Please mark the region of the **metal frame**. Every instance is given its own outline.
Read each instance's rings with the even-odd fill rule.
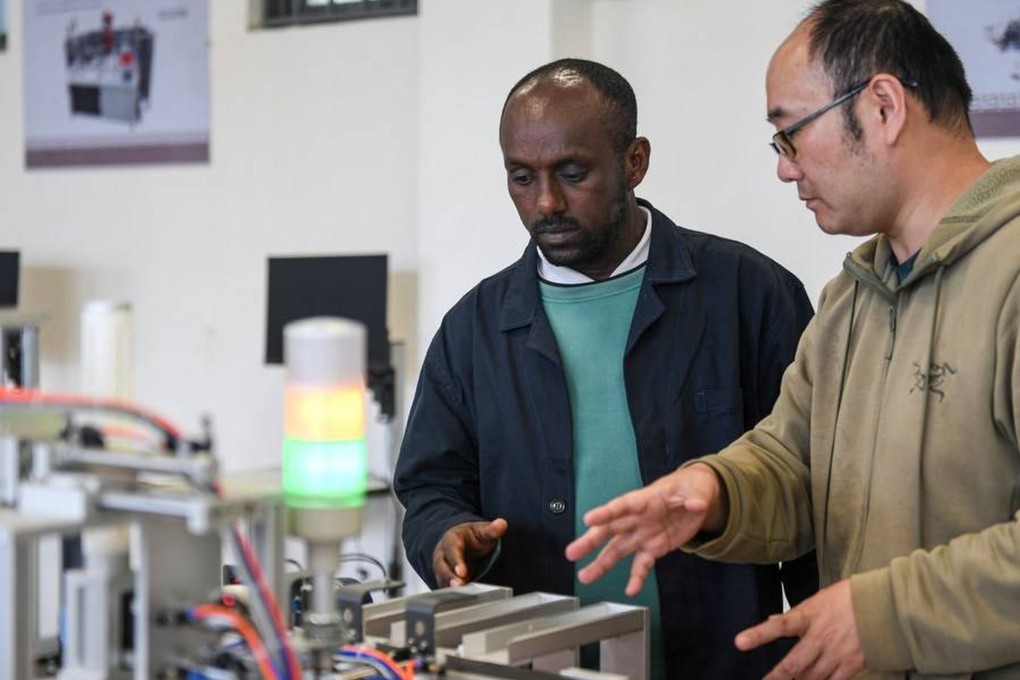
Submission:
[[[16,489],[17,509],[0,509],[0,651],[0,680],[26,680],[40,676],[36,663],[47,642],[38,640],[40,587],[52,588],[55,584],[40,584],[39,543],[44,536],[76,534],[87,528],[130,524],[138,537],[138,563],[134,578],[134,652],[130,665],[133,680],[151,680],[163,667],[199,645],[200,634],[187,627],[156,627],[156,614],[208,600],[218,590],[222,549],[219,531],[237,519],[244,519],[253,538],[252,543],[268,584],[284,603],[283,552],[284,509],[281,497],[260,491],[237,491],[222,497],[197,492],[184,485],[159,487],[121,488],[123,481],[114,476],[110,488],[105,488],[106,480],[93,472],[60,472],[58,466],[69,462],[111,465],[111,460],[67,447],[37,444],[31,446],[37,480],[21,480]],[[0,438],[0,459],[4,489],[9,485],[6,476],[17,473],[21,445],[14,436]],[[199,473],[207,463],[194,459],[154,459],[152,469],[165,474],[169,470],[188,476],[189,461]],[[143,456],[124,455],[124,470],[144,470]],[[93,670],[71,669],[60,677],[74,679],[92,677]],[[99,627],[106,619],[89,622]],[[91,640],[104,640],[100,634]]]
[[[261,12],[257,25],[266,28],[272,28],[295,25],[413,15],[418,14],[418,0],[371,0],[331,2],[326,0],[319,6],[308,0],[261,0],[255,7]]]
[[[600,670],[625,674],[632,680],[648,680],[650,645],[648,630],[649,615],[647,608],[609,603],[601,603],[584,607],[576,611],[507,625],[464,635],[463,640],[463,657],[515,666],[531,662],[534,668],[541,670],[558,670],[577,663],[575,650],[582,645],[599,642],[601,657]],[[573,664],[566,662],[573,654]]]
[[[144,452],[102,452],[42,439],[58,425],[53,412],[12,407],[0,413],[0,680],[31,680],[44,675],[37,662],[48,641],[38,639],[40,594],[54,585],[40,567],[40,540],[110,526],[130,526],[134,571],[121,544],[87,553],[84,568],[63,573],[68,592],[81,600],[69,607],[64,640],[72,648],[59,680],[146,680],[191,662],[209,640],[198,628],[177,624],[187,608],[213,599],[220,588],[220,566],[229,527],[239,522],[246,528],[268,584],[282,604],[290,601],[284,570],[284,538],[289,518],[277,483],[258,473],[223,479],[221,496],[207,491],[216,475],[216,460],[209,454],[156,455]],[[647,680],[649,673],[648,609],[607,603],[580,608],[575,597],[533,593],[514,598],[509,588],[476,583],[375,603],[365,603],[364,593],[393,586],[388,582],[355,586],[332,615],[338,632],[335,638],[318,638],[308,623],[291,638],[296,648],[313,651],[315,667],[329,668],[330,652],[341,641],[405,649],[425,665],[417,678],[545,680],[552,673],[590,680]],[[597,672],[576,669],[580,646],[599,642],[602,666]],[[133,625],[132,653],[120,654],[123,625]],[[325,674],[334,680],[362,677],[361,669]],[[126,595],[133,590],[129,617]]]
[[[39,386],[39,327],[48,317],[46,313],[15,310],[0,310],[0,386],[7,379],[13,380],[22,388],[34,388]],[[17,341],[21,355],[17,375],[7,375],[7,356],[10,348]]]
[[[36,677],[39,620],[38,615],[39,566],[38,557],[39,538],[47,534],[58,533],[77,528],[77,523],[55,518],[25,517],[12,510],[0,510],[0,602],[4,603],[0,608],[0,651],[0,680],[24,680]]]

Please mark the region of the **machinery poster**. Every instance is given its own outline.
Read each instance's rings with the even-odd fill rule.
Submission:
[[[974,96],[971,108],[971,119],[976,135],[986,137],[1007,137],[1020,136],[1020,0],[927,0],[927,13],[932,23],[951,43],[962,59]]]
[[[209,162],[208,0],[24,0],[25,151],[27,168],[63,166]]]
[[[6,49],[7,37],[7,16],[6,0],[0,0],[0,51],[4,51]]]

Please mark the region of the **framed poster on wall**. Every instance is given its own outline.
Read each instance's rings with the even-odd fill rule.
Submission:
[[[252,27],[265,28],[336,21],[341,21],[415,15],[418,11],[418,0],[263,0],[252,5],[253,16]]]
[[[962,59],[974,96],[970,114],[975,133],[980,137],[1005,137],[1020,136],[1020,0],[927,0],[927,14],[934,27],[947,38]]]
[[[27,168],[63,166],[209,162],[208,0],[102,0],[24,0],[25,159]]]
[[[0,51],[6,50],[7,36],[7,9],[6,4],[7,0],[0,0]]]

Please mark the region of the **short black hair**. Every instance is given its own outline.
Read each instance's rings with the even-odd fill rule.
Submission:
[[[503,114],[512,97],[527,85],[565,73],[574,74],[592,85],[605,102],[608,116],[606,123],[615,149],[620,152],[624,152],[637,136],[637,107],[635,94],[629,82],[615,70],[598,62],[575,58],[563,58],[538,67],[519,80],[511,89],[504,103]]]
[[[966,129],[973,136],[969,115],[972,91],[966,80],[963,64],[954,49],[921,12],[903,0],[823,0],[812,7],[803,22],[809,32],[809,56],[819,60],[834,86],[834,94],[844,93],[880,72],[896,75],[925,107],[930,121],[952,131]],[[860,126],[852,107],[844,107],[847,124],[855,138],[861,138]]]

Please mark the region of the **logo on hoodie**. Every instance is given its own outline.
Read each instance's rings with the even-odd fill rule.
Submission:
[[[915,382],[909,393],[913,394],[916,391],[927,391],[938,395],[940,403],[944,398],[945,394],[945,389],[944,384],[948,376],[955,374],[957,370],[952,368],[948,363],[939,364],[931,363],[927,372],[923,371],[919,363],[914,362],[915,372]]]

